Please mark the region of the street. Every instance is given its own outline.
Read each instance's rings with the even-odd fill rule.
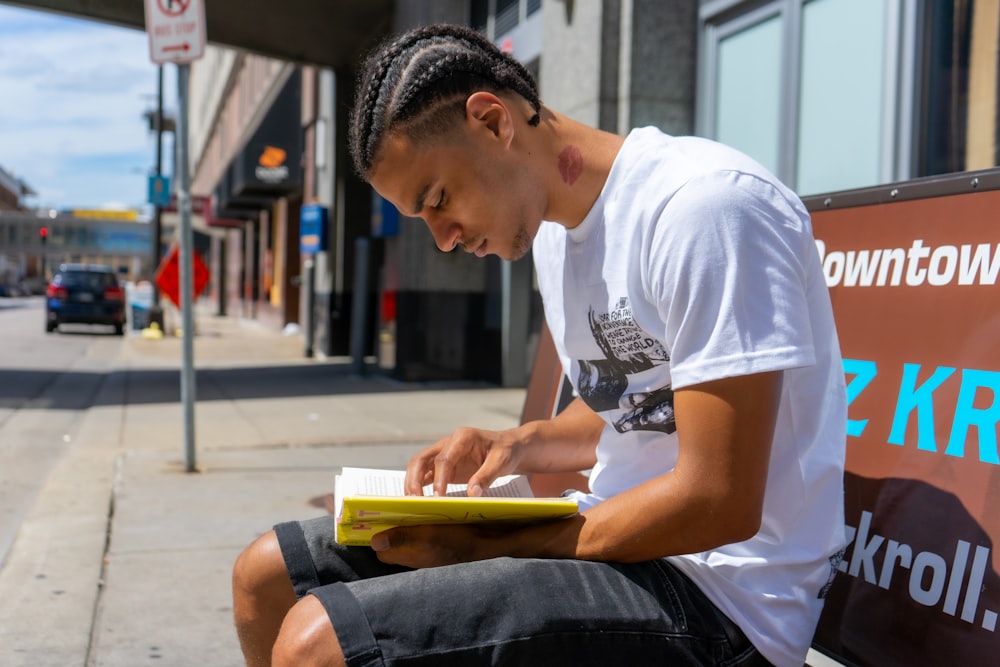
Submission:
[[[74,439],[81,419],[92,403],[112,361],[118,356],[123,338],[113,335],[110,328],[82,326],[70,327],[53,334],[44,334],[44,299],[37,297],[0,298],[0,565],[4,562],[12,542],[34,499],[52,467]]]

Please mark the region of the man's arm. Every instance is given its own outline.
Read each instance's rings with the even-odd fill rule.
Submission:
[[[422,526],[388,531],[378,543],[372,541],[382,560],[420,567],[500,556],[575,558],[591,560],[634,562],[670,555],[697,552],[748,539],[759,530],[772,441],[782,384],[781,371],[719,380],[679,390],[674,395],[680,450],[676,469],[607,500],[577,516],[561,521],[538,524],[504,533],[492,533],[473,526]]]
[[[603,419],[591,410],[581,398],[577,397],[558,415],[552,419],[528,422],[518,428],[525,443],[524,456],[516,473],[537,473],[579,471],[591,468],[596,462],[596,447],[605,423]]]

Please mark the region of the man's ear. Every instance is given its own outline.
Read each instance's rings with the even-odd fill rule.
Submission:
[[[509,108],[505,102],[495,94],[485,91],[479,91],[470,95],[466,102],[466,115],[469,122],[489,131],[492,135],[508,146],[512,141],[514,130]]]

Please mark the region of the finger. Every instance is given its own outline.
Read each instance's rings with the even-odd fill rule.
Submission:
[[[433,559],[430,555],[430,544],[427,540],[426,526],[408,526],[388,529],[373,536],[371,542],[371,546],[380,561],[387,564],[400,565],[416,568],[433,564]]]
[[[482,496],[498,477],[502,475],[507,468],[507,457],[500,452],[500,450],[494,449],[489,454],[486,459],[477,471],[469,478],[467,494],[473,497],[478,497]]]
[[[434,461],[434,474],[433,487],[434,495],[441,496],[446,495],[449,483],[453,481],[456,469],[456,462],[450,450],[446,448],[438,454]]]
[[[477,467],[479,463],[474,460],[473,452],[476,448],[480,434],[479,430],[468,428],[459,428],[450,435],[442,444],[434,460],[434,471],[433,488],[435,495],[446,495],[448,485],[452,483],[464,483],[468,481],[468,471]],[[459,478],[460,466],[462,476]]]
[[[387,552],[402,541],[401,537],[394,540],[392,533],[395,532],[391,529],[376,533],[371,539],[371,548],[377,552]]]
[[[408,463],[404,480],[404,492],[408,495],[423,495],[423,488],[432,480],[434,472],[433,464],[440,442],[433,445],[423,450],[412,457]]]

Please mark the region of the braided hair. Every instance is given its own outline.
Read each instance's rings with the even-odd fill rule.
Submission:
[[[453,126],[453,121],[464,116],[465,102],[469,95],[479,90],[515,92],[528,101],[536,112],[528,122],[533,126],[539,123],[541,106],[536,85],[530,73],[514,58],[500,50],[479,32],[460,26],[440,24],[416,28],[386,43],[367,58],[359,77],[354,107],[350,117],[349,144],[356,171],[364,178],[370,174],[383,139],[390,132],[402,130],[415,139],[432,136]]]

